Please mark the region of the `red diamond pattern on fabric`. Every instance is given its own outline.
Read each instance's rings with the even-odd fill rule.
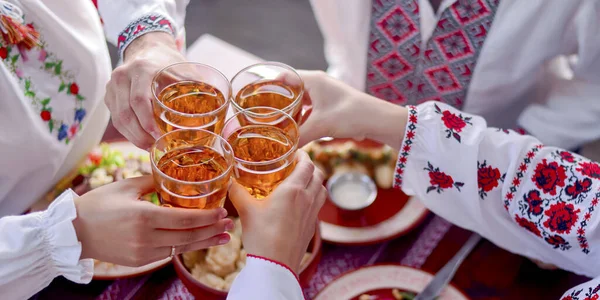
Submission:
[[[443,65],[438,67],[432,68],[425,71],[426,76],[432,84],[439,92],[443,92],[454,91],[461,89],[461,85],[450,70],[448,66]]]
[[[434,40],[436,44],[440,49],[448,61],[453,61],[462,58],[466,56],[473,55],[474,51],[469,41],[462,30],[458,30],[451,33],[444,35],[435,37]]]
[[[382,18],[377,24],[381,31],[385,33],[388,38],[395,43],[399,43],[403,42],[412,35],[418,33],[418,27],[407,15],[404,11],[399,8],[396,8]]]
[[[492,13],[490,9],[486,5],[484,1],[480,0],[469,0],[463,1],[462,5],[454,6],[451,7],[452,12],[457,20],[463,25],[469,23],[478,19],[486,17]]]
[[[391,52],[389,56],[384,57],[379,60],[374,62],[375,66],[377,67],[380,72],[388,78],[396,78],[404,75],[413,70],[413,67],[400,56],[396,52]]]
[[[374,86],[371,90],[373,95],[381,99],[385,99],[393,103],[400,104],[405,104],[406,100],[400,91],[399,91],[392,85],[387,83],[378,86]]]
[[[368,49],[366,91],[377,97],[396,103],[414,105],[430,100],[435,100],[446,103],[460,109],[464,103],[479,55],[492,25],[500,0],[458,0],[439,14],[439,19],[429,40],[423,42],[420,32],[419,0],[374,0],[372,8],[371,27]]]

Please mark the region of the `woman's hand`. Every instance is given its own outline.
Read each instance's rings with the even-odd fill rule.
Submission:
[[[298,160],[294,170],[268,197],[258,200],[249,194],[245,188],[235,182],[230,189],[229,196],[239,213],[243,229],[242,240],[247,253],[268,258],[284,264],[297,273],[303,256],[306,252],[308,245],[314,234],[317,223],[317,215],[326,198],[326,191],[322,184],[324,177],[323,173],[315,167],[306,153],[298,149]]]
[[[169,257],[172,246],[176,246],[176,252],[181,253],[227,243],[230,237],[225,231],[233,228],[233,222],[226,217],[227,211],[222,208],[211,210],[200,210],[160,207],[146,201],[139,200],[140,196],[153,191],[153,181],[151,176],[144,176],[120,181],[95,189],[76,199],[77,218],[73,222],[77,236],[82,245],[81,258],[93,258],[103,261],[128,266],[140,266]]]
[[[133,41],[126,49],[124,53],[123,64],[115,69],[106,88],[105,102],[111,113],[113,124],[118,131],[139,148],[148,149],[156,138],[160,137],[161,133],[153,117],[151,84],[156,73],[165,67],[174,63],[185,61],[185,57],[177,50],[175,40],[170,34],[162,32],[152,32],[143,35]]]
[[[361,92],[340,81],[333,78],[321,71],[298,71],[304,82],[305,90],[303,105],[309,107],[308,119],[300,126],[300,147],[311,141],[324,137],[363,139],[367,138],[387,144],[398,150],[406,124],[407,112],[406,108],[384,101]]]

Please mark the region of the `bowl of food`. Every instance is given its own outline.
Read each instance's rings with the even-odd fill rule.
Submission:
[[[370,206],[375,200],[377,196],[377,188],[373,180],[368,175],[358,172],[349,172],[345,173],[338,173],[329,178],[326,185],[329,195],[329,199],[337,206],[341,213],[341,215],[351,218],[359,216],[362,212],[362,210]]]
[[[235,228],[230,232],[231,238],[230,242],[224,245],[212,247],[208,249],[185,253],[174,257],[173,262],[177,274],[188,291],[198,299],[217,300],[225,299],[233,281],[245,265],[246,254],[241,241],[242,228],[237,212],[229,200],[227,200],[225,206],[235,223]],[[322,245],[319,226],[316,226],[315,234],[312,239],[303,258],[298,276],[302,285],[306,286],[316,271],[321,255],[321,249]]]

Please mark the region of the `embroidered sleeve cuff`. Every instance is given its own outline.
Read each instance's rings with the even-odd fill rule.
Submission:
[[[271,265],[277,266],[286,270],[294,276],[299,285],[300,284],[299,279],[296,273],[292,271],[292,269],[288,266],[284,264],[274,260],[265,257],[249,254],[247,254],[247,258],[251,258],[253,260],[260,260]]]
[[[73,201],[77,195],[71,190],[67,190],[53,202],[48,209],[39,215],[41,232],[40,237],[49,257],[50,264],[46,265],[54,270],[56,276],[61,275],[70,280],[77,283],[90,283],[93,273],[93,259],[88,259],[80,260],[82,247],[76,235],[72,222],[77,216],[76,209]]]
[[[145,15],[133,21],[119,34],[117,41],[117,45],[119,56],[122,59],[124,51],[131,42],[142,35],[147,34],[145,33],[160,31],[169,33],[176,37],[176,33],[174,23],[167,17],[163,15],[154,13]]]
[[[248,254],[246,262],[246,265],[242,271],[236,278],[231,288],[227,299],[233,300],[244,299],[257,299],[274,300],[278,299],[295,300],[305,299],[297,276],[288,266],[273,260],[267,258]]]
[[[413,106],[407,106],[408,112],[408,118],[405,132],[403,140],[401,144],[401,148],[399,152],[395,170],[394,181],[393,187],[398,189],[402,188],[404,172],[405,172],[407,163],[412,150],[418,122],[417,107]]]

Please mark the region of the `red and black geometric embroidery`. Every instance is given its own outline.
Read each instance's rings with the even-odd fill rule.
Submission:
[[[437,104],[434,104],[436,113],[440,114],[442,115],[441,119],[445,125],[447,134],[446,138],[454,137],[460,144],[461,140],[460,132],[465,128],[467,124],[472,125],[470,121],[473,117],[463,117],[462,114],[457,115],[453,113],[448,110],[441,111],[441,110]]]
[[[119,34],[117,41],[118,42],[117,46],[119,53],[119,57],[123,58],[123,52],[128,45],[136,38],[149,32],[160,31],[169,33],[175,36],[176,33],[171,21],[166,17],[162,15],[153,13],[143,16],[132,22]]]
[[[428,193],[432,191],[437,191],[437,193],[441,193],[443,190],[448,189],[454,187],[460,192],[460,188],[464,186],[464,183],[460,182],[455,182],[452,176],[448,175],[440,170],[441,169],[434,167],[429,161],[427,167],[423,169],[427,171],[429,176],[431,185],[427,188],[426,192]]]
[[[498,168],[495,168],[487,164],[487,160],[482,163],[478,161],[478,185],[479,195],[482,200],[487,196],[487,193],[500,186],[499,182],[504,182],[505,177],[506,173],[502,174]]]
[[[420,21],[418,1],[373,0],[372,4],[371,29],[368,50],[367,82],[366,91],[379,98],[398,104],[417,104],[431,100],[441,101],[458,108],[462,106],[480,53],[495,16],[499,0],[465,0],[457,1],[442,12],[432,35],[422,49],[422,37],[420,31]]]
[[[528,169],[528,166],[537,153],[544,145],[537,145],[530,150],[527,154],[523,161],[519,166],[515,176],[512,181],[512,183],[509,190],[505,196],[504,205],[504,209],[508,210],[510,204],[514,197],[518,187],[521,183],[521,181]]]
[[[415,132],[417,125],[418,118],[417,117],[417,108],[414,106],[407,106],[407,107],[409,113],[406,131],[405,133],[404,142],[400,151],[396,167],[394,184],[394,188],[400,188],[402,185],[402,181],[403,175],[413,143],[413,139],[415,138]]]

